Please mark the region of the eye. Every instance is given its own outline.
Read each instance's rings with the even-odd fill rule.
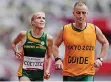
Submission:
[[[86,12],[82,12],[82,14],[86,14]]]
[[[82,12],[77,12],[75,13],[80,14]]]
[[[42,17],[37,17],[37,19],[40,19]]]
[[[86,14],[86,12],[78,12],[80,11],[76,12],[78,14]]]
[[[42,18],[45,20],[45,17]]]

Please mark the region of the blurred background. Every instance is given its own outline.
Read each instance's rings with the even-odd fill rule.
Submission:
[[[39,11],[44,11],[46,14],[46,20],[47,22],[45,30],[48,34],[51,34],[55,38],[61,28],[66,24],[74,22],[72,11],[74,3],[79,0],[1,0],[0,3],[0,45],[0,80],[3,81],[3,80],[8,81],[18,81],[17,74],[16,74],[19,64],[19,60],[16,59],[13,52],[11,48],[11,43],[13,39],[17,36],[19,32],[23,30],[27,30],[31,28],[30,23],[30,19],[32,14]],[[89,8],[88,22],[94,23],[96,25],[100,28],[107,38],[111,45],[111,42],[111,0],[84,0],[88,6]],[[108,53],[104,60],[103,65],[100,69],[96,69],[96,73],[95,80],[98,81],[111,81],[111,46],[109,47]],[[62,81],[61,71],[55,71],[54,68],[54,60],[52,64],[52,70],[51,68],[52,73],[51,78],[48,80],[53,81]],[[62,44],[60,47],[60,55],[63,59],[64,53],[64,47]],[[97,42],[96,55],[98,55],[99,54],[101,45]]]

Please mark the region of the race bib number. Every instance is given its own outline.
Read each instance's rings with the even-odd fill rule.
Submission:
[[[24,56],[24,60],[23,67],[25,69],[39,69],[43,70],[43,66],[44,58],[31,57]]]

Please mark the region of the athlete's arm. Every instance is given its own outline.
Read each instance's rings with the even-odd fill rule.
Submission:
[[[57,37],[54,42],[54,46],[53,50],[54,48],[53,52],[54,58],[58,58],[59,56],[59,46],[62,44],[63,40],[63,29],[61,29]]]
[[[96,28],[96,32],[97,40],[101,43],[102,47],[101,48],[101,52],[99,56],[99,58],[104,58],[104,57],[107,53],[107,51],[109,47],[109,42],[108,41],[101,31],[97,26]]]
[[[55,63],[56,69],[63,69],[63,65],[61,59],[59,57],[59,46],[62,44],[63,40],[63,29],[61,29],[54,43],[53,50],[53,55],[55,59]]]
[[[45,75],[45,79],[48,79],[50,76],[50,71],[52,59],[53,49],[53,40],[52,36],[48,35],[47,36],[47,46],[48,44],[47,48],[46,59],[46,64]]]
[[[26,31],[21,31],[17,36],[12,42],[12,48],[15,53],[15,55],[20,55],[22,54],[18,52],[17,44],[21,42],[22,44],[24,40],[26,35]]]

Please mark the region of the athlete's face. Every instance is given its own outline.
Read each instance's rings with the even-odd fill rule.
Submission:
[[[83,23],[86,22],[87,17],[88,13],[88,7],[87,9],[86,5],[82,4],[84,5],[79,6],[78,4],[74,9],[73,14],[75,18],[75,22],[79,23]]]
[[[38,13],[34,15],[34,20],[31,21],[33,22],[31,22],[33,27],[40,28],[41,28],[41,29],[45,27],[45,13],[41,12]]]

